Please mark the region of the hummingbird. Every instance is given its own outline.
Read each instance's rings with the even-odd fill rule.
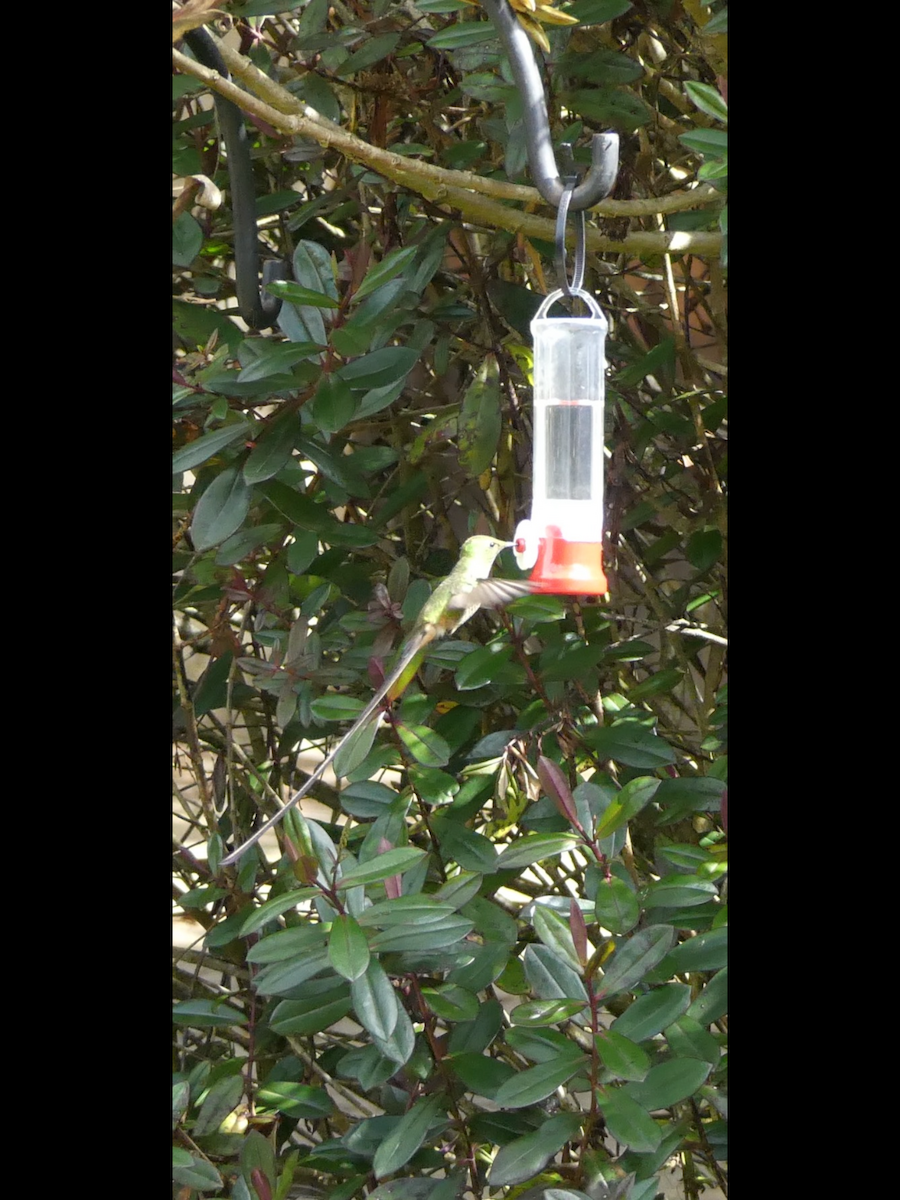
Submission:
[[[346,775],[365,758],[373,739],[378,716],[385,700],[392,701],[401,695],[418,670],[432,641],[456,631],[482,607],[499,607],[531,592],[529,581],[516,581],[488,578],[497,554],[514,543],[482,535],[469,537],[462,545],[458,562],[448,576],[440,582],[422,608],[393,668],[349,730],[303,785],[274,816],[270,818],[236,849],[221,860],[221,866],[232,865],[282,819],[288,810],[306,795],[330,765],[339,759],[335,773]]]

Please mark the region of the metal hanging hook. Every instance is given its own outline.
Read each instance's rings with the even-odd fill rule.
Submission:
[[[500,36],[509,59],[516,85],[523,99],[523,114],[529,163],[534,184],[546,202],[558,208],[568,185],[558,172],[551,141],[548,113],[543,85],[528,34],[518,21],[506,0],[482,0],[482,4]],[[594,134],[592,142],[592,164],[583,181],[572,189],[567,206],[575,212],[588,208],[606,197],[614,185],[618,169],[619,139],[617,132]]]
[[[260,271],[255,189],[252,173],[250,147],[243,115],[234,103],[214,92],[214,100],[227,155],[234,227],[234,250],[237,299],[241,317],[250,328],[261,331],[274,325],[281,308],[281,301],[260,289],[259,279]],[[185,39],[198,61],[228,79],[230,75],[213,40],[203,28],[186,32]],[[282,260],[270,261],[263,265],[262,273],[263,285],[275,279],[289,278],[289,264]]]
[[[586,253],[586,239],[585,216],[583,209],[578,211],[575,222],[576,242],[572,282],[568,281],[565,235],[568,216],[578,177],[568,177],[561,199],[557,215],[555,230],[555,265],[560,289],[567,298],[571,298],[576,294],[582,294]]]

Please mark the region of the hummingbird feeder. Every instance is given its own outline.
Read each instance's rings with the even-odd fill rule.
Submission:
[[[531,519],[519,523],[514,536],[514,549],[520,569],[533,568],[530,580],[534,592],[573,594],[605,594],[608,589],[602,561],[604,457],[605,342],[608,324],[594,297],[578,288],[570,291],[584,301],[591,313],[586,317],[548,317],[548,311],[564,295],[562,288],[546,296],[531,324],[534,347],[534,399],[533,490]]]
[[[591,164],[582,181],[575,172],[571,146],[563,145],[565,174],[560,176],[553,151],[543,81],[527,34],[506,0],[481,0],[503,43],[521,97],[529,164],[536,187],[546,202],[556,207],[556,262],[561,288],[546,297],[531,324],[534,346],[534,413],[532,518],[519,523],[514,536],[514,551],[520,569],[532,571],[529,582],[536,593],[606,594],[607,583],[602,560],[604,454],[605,339],[609,325],[595,299],[582,289],[585,255],[585,209],[605,198],[614,186],[618,167],[618,134],[610,132],[593,135]],[[587,305],[589,316],[549,317],[549,310],[560,298],[577,296]],[[566,267],[565,230],[569,209],[577,215],[573,279],[569,284]]]

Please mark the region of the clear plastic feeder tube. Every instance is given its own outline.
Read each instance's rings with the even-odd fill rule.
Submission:
[[[593,296],[580,290],[573,292],[584,300],[592,315],[585,317],[547,317],[548,310],[562,294],[559,290],[547,296],[531,324],[534,347],[534,411],[533,494],[531,520],[520,525],[516,536],[520,567],[527,568],[537,560],[542,538],[571,544],[564,554],[570,562],[565,571],[573,587],[555,588],[547,581],[547,590],[606,591],[600,559],[603,531],[605,359],[605,341],[609,324]],[[585,569],[579,577],[577,546],[584,546]]]
[[[545,317],[552,294],[543,303],[531,325],[534,347],[534,447],[532,521],[537,527],[556,526],[567,541],[602,540],[604,457],[605,345],[608,323],[592,295],[581,293],[593,312],[591,317]]]

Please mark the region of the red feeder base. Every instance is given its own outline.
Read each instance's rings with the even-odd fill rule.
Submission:
[[[530,578],[530,582],[535,593],[545,593],[587,595],[604,595],[609,589],[602,562],[602,545],[598,542],[569,542],[562,539],[557,527],[548,527],[544,538],[539,539],[538,557]]]

